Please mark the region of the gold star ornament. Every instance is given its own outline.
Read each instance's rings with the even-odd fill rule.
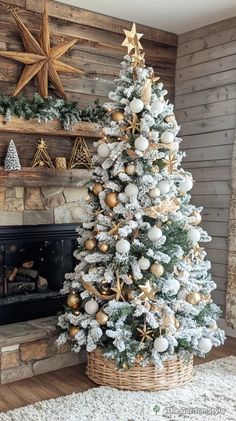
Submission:
[[[151,340],[153,339],[152,334],[153,336],[153,330],[147,328],[146,323],[144,325],[139,328],[137,328],[137,332],[138,331],[141,338],[141,342],[145,342],[147,340]]]
[[[131,29],[131,31],[125,30],[126,29],[123,30],[125,34],[126,38],[125,39],[121,45],[127,47],[127,51],[129,55],[133,49],[143,49],[141,44],[139,41],[143,34],[137,33],[136,30],[136,25],[134,22]]]
[[[134,113],[133,112],[132,120],[128,120],[129,126],[128,126],[123,130],[126,131],[131,132],[133,134],[137,133],[135,132],[140,132],[140,123],[138,122],[138,118],[136,114]]]
[[[41,31],[39,40],[36,39],[22,21],[15,11],[11,11],[20,31],[20,33],[25,50],[25,52],[4,51],[0,51],[0,56],[6,57],[24,64],[25,66],[21,75],[13,96],[16,96],[35,76],[37,80],[39,92],[42,97],[48,97],[48,82],[50,81],[62,98],[66,99],[66,95],[57,72],[70,73],[77,73],[84,74],[84,71],[76,68],[60,61],[60,57],[66,53],[79,39],[76,39],[51,47],[50,42],[50,37],[47,7],[45,6]]]
[[[115,298],[117,301],[121,300],[125,301],[125,299],[123,295],[123,291],[124,281],[121,282],[119,277],[120,276],[116,275],[117,278],[116,285],[110,289],[115,292],[116,295]]]
[[[141,285],[137,286],[142,290],[142,293],[137,297],[140,298],[142,300],[153,300],[155,299],[155,295],[157,291],[157,289],[155,289],[149,280],[144,284],[146,285]]]

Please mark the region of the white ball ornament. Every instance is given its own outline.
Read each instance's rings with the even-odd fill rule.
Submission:
[[[155,188],[150,189],[148,193],[149,197],[154,199],[158,197],[159,195],[160,197],[160,189],[157,187],[153,187]]]
[[[92,315],[96,313],[98,311],[99,307],[98,303],[94,300],[90,300],[86,302],[85,306],[85,310],[87,314]]]
[[[158,189],[160,190],[160,194],[163,195],[167,194],[170,190],[170,185],[167,181],[163,180],[159,182],[158,185]]]
[[[183,181],[179,183],[179,188],[181,192],[187,192],[191,190],[193,186],[193,182],[191,178],[190,177],[186,177]]]
[[[149,146],[149,142],[148,139],[143,136],[138,136],[140,137],[137,137],[134,143],[135,149],[136,149],[141,152],[145,151],[148,147]]]
[[[178,280],[174,278],[169,281],[168,283],[168,280],[164,286],[164,291],[170,294],[176,295],[178,292],[180,288],[180,284]]]
[[[98,155],[103,158],[107,158],[110,154],[110,149],[107,144],[103,143],[102,143],[98,145],[97,151]]]
[[[125,193],[127,197],[132,198],[136,198],[138,196],[138,192],[139,192],[138,188],[135,184],[131,183],[129,184],[125,187]]]
[[[148,270],[150,266],[150,262],[147,258],[143,257],[142,257],[138,260],[138,264],[141,270]]]
[[[159,337],[155,339],[154,343],[154,347],[157,352],[164,352],[168,349],[169,343],[167,339],[163,337]]]
[[[178,152],[179,150],[179,145],[180,147],[179,142],[174,141],[171,146],[171,151],[174,152]]]
[[[173,133],[171,132],[164,132],[161,134],[161,138],[160,138],[162,143],[167,144],[169,144],[173,142],[175,137]]]
[[[198,347],[199,351],[203,352],[204,354],[210,352],[210,351],[212,348],[212,343],[210,339],[206,338],[201,338],[198,342]]]
[[[195,244],[199,241],[201,236],[199,230],[192,228],[188,231],[187,236],[188,240],[194,244]]]
[[[128,241],[124,239],[121,239],[117,241],[116,246],[116,251],[121,254],[128,253],[130,249],[130,245],[129,241]]]
[[[149,240],[153,242],[158,241],[162,236],[162,232],[160,228],[156,227],[152,227],[148,232],[147,237],[148,235]]]
[[[86,215],[86,211],[81,207],[79,206],[75,208],[72,211],[72,216],[73,220],[77,221],[81,221],[79,220]]]
[[[186,298],[188,294],[188,292],[186,290],[182,289],[180,289],[177,295],[177,298],[181,300],[186,300]]]
[[[158,100],[154,101],[151,105],[151,111],[156,114],[161,114],[163,112],[164,108],[164,103],[162,101]]]
[[[130,103],[130,108],[133,113],[139,113],[143,110],[144,106],[144,104],[142,100],[137,98],[134,98]]]

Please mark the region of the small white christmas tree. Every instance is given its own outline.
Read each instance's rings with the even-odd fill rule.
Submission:
[[[21,170],[21,166],[19,158],[15,144],[13,140],[11,139],[9,143],[9,144],[7,152],[4,163],[4,167],[6,171],[12,171]]]

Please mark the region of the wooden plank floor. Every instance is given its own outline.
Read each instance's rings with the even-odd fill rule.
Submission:
[[[15,382],[5,385],[0,385],[0,412],[5,411],[23,406],[43,400],[55,398],[75,392],[82,392],[88,389],[97,386],[88,379],[85,373],[85,363],[77,366],[66,368]],[[236,338],[228,338],[223,347],[213,349],[208,357],[204,359],[195,358],[195,364],[200,364],[219,358],[226,357],[232,355],[236,355]]]

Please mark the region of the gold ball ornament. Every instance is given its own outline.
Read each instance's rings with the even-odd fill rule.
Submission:
[[[75,310],[74,312],[73,310],[73,314],[77,316],[81,315],[80,314],[80,311],[79,310]]]
[[[150,272],[154,275],[158,277],[161,277],[163,275],[164,271],[164,267],[159,263],[155,263],[153,264],[152,264],[150,268]]]
[[[193,292],[193,293],[188,294],[186,298],[189,303],[193,305],[196,305],[200,303],[201,299],[201,295],[197,292]]]
[[[180,328],[180,324],[179,320],[175,319],[175,320],[174,324],[176,329],[179,329]]]
[[[92,239],[87,239],[89,240],[86,240],[85,244],[85,248],[89,251],[93,251],[95,249],[96,245],[96,240]]]
[[[137,355],[136,358],[137,363],[139,363],[143,361],[144,359],[145,358],[141,355]]]
[[[117,206],[118,202],[118,193],[116,192],[110,192],[106,195],[105,200],[106,205],[112,209],[116,206]]]
[[[72,338],[76,337],[75,336],[79,331],[80,330],[79,327],[75,326],[71,326],[73,327],[70,327],[68,332],[70,337]]]
[[[118,111],[114,111],[114,113],[113,111],[111,117],[113,121],[120,121],[124,120],[124,114],[122,112]]]
[[[193,225],[199,225],[201,223],[202,219],[201,214],[199,212],[195,211],[194,211],[191,216],[195,219],[191,222],[192,224]]]
[[[155,188],[150,189],[148,193],[149,197],[154,199],[158,197],[159,195],[160,197],[160,191],[158,187],[153,187]]]
[[[105,325],[106,324],[108,320],[108,316],[103,310],[99,310],[96,314],[96,318],[97,322],[101,325]]]
[[[130,176],[133,176],[135,174],[136,168],[134,164],[132,163],[131,163],[127,165],[125,169],[126,174]]]
[[[102,253],[106,253],[108,251],[109,247],[110,246],[106,243],[104,242],[102,242],[98,244],[98,248]]]
[[[67,306],[71,308],[72,309],[77,310],[79,305],[80,299],[79,295],[74,292],[73,292],[69,294],[67,298]]]
[[[135,299],[135,294],[133,289],[129,287],[127,287],[126,289],[125,287],[124,294],[125,298],[129,301],[131,301]]]
[[[94,195],[98,196],[103,190],[104,189],[102,184],[100,183],[96,183],[93,187],[92,192],[93,190]]]

